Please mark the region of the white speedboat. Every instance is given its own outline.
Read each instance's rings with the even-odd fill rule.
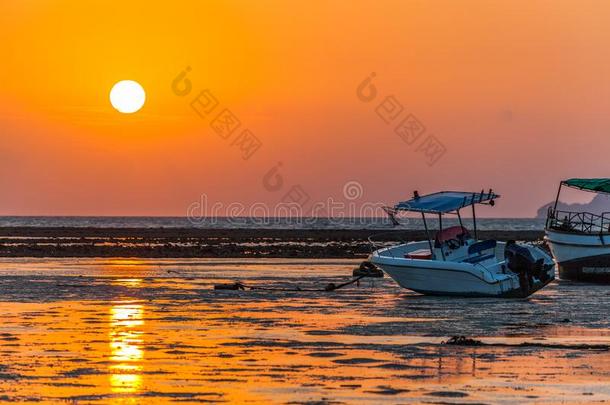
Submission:
[[[539,248],[532,245],[512,242],[498,242],[494,240],[477,240],[475,204],[494,205],[494,200],[500,197],[491,191],[478,193],[445,191],[420,197],[415,191],[413,200],[397,203],[392,212],[408,211],[421,213],[428,239],[424,241],[405,243],[378,249],[369,256],[369,261],[379,267],[401,286],[422,294],[479,297],[526,297],[543,287],[554,279],[554,263],[551,257]],[[460,209],[472,206],[474,238],[463,225]],[[431,238],[426,219],[426,214],[438,215],[439,229],[435,236]],[[443,229],[442,220],[445,214],[456,214],[460,225]]]
[[[549,246],[558,266],[560,278],[565,279],[604,283],[610,283],[610,212],[599,213],[566,211],[557,209],[562,186],[598,193],[610,193],[610,179],[605,178],[595,179],[582,179],[575,178],[561,181],[554,206],[548,210],[545,231],[545,239]]]

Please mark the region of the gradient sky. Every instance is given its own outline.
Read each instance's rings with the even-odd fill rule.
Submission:
[[[504,196],[495,208],[481,210],[484,216],[533,216],[539,206],[554,198],[559,179],[571,177],[604,177],[610,175],[610,3],[605,1],[306,1],[174,1],[160,5],[146,1],[100,1],[26,0],[0,2],[0,215],[185,215],[188,206],[205,193],[209,202],[277,203],[293,185],[301,185],[313,201],[342,198],[345,182],[359,181],[365,194],[356,202],[395,202],[410,196],[414,188],[423,193],[444,189],[478,190],[491,187]],[[190,102],[203,89],[209,89],[220,103],[218,109],[229,108],[263,145],[249,160],[243,160],[239,149],[210,128],[213,116],[201,118],[190,108]],[[393,130],[397,121],[387,125],[375,111],[386,96],[394,96],[405,108],[397,120],[413,113],[427,130],[414,145],[407,145]],[[140,82],[148,93],[145,108],[131,116],[117,113],[107,98],[113,84],[126,78]],[[431,133],[446,147],[445,153],[432,167],[416,145]],[[172,92],[172,80],[189,65],[192,93],[182,97]],[[263,176],[280,161],[284,185],[273,192],[263,187]],[[357,86],[373,71],[377,98],[367,103],[357,97]]]

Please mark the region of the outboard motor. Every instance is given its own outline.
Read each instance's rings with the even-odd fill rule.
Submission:
[[[521,287],[525,292],[528,291],[533,283],[533,277],[535,277],[543,282],[547,281],[548,275],[543,269],[544,259],[535,259],[530,250],[525,247],[517,245],[514,241],[508,241],[505,246],[504,254],[508,269],[519,275]]]

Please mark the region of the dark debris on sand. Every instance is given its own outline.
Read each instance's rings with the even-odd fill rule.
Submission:
[[[475,339],[468,338],[464,336],[453,336],[448,340],[441,343],[448,345],[470,346],[480,346],[484,343],[480,341]]]

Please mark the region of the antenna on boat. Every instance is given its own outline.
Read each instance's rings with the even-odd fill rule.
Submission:
[[[393,226],[397,226],[401,224],[400,223],[396,218],[395,216],[396,212],[393,208],[386,206],[382,207],[382,208],[386,213],[391,221]]]
[[[476,215],[475,208],[476,204],[475,203],[475,199],[476,195],[473,193],[471,202],[472,202],[471,206],[472,210],[472,214],[473,226],[474,235],[475,239],[478,239],[477,229],[476,222]]]

